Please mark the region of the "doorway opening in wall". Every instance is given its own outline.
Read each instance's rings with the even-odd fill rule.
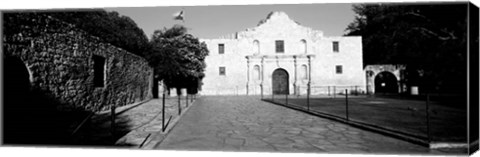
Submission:
[[[31,96],[30,87],[30,80],[29,82],[30,75],[25,65],[22,60],[16,57],[4,57],[3,70],[4,70],[3,81],[4,88],[3,95],[4,100],[2,106],[3,108],[2,115],[3,130],[2,128],[3,136],[3,143],[11,144],[20,143],[24,143],[28,142],[28,141],[22,133],[24,134],[29,127],[27,125],[27,120],[24,120],[26,116],[30,116],[25,113],[35,112],[33,100]]]
[[[94,67],[94,87],[104,87],[105,73],[105,58],[101,56],[95,55],[93,55]]]
[[[398,93],[398,82],[395,76],[395,75],[390,72],[385,71],[377,74],[375,77],[374,84],[375,82],[375,93],[385,94],[389,93],[391,94]]]
[[[272,75],[272,86],[273,94],[289,94],[289,79],[288,81],[289,76],[287,71],[281,68],[279,68],[275,70]]]

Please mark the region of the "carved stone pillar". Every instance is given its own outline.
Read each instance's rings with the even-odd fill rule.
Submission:
[[[298,85],[297,80],[298,75],[297,72],[297,65],[298,67],[297,62],[297,56],[294,55],[293,57],[294,59],[294,81],[293,85],[294,89],[294,95],[298,95],[300,94],[296,92],[298,92],[297,89],[297,83]]]
[[[308,94],[310,94],[311,90],[310,92],[311,88],[311,56],[309,55],[307,55],[308,61],[308,84],[307,82],[308,90]]]
[[[261,95],[262,99],[263,97],[263,92],[264,76],[264,56],[262,56],[261,61],[261,66],[260,70],[262,71],[260,73],[261,77],[260,75],[261,81],[260,85]]]
[[[246,90],[246,95],[250,94],[249,93],[249,80],[250,76],[249,75],[250,73],[249,72],[250,60],[248,56],[246,56],[247,62],[247,75]]]

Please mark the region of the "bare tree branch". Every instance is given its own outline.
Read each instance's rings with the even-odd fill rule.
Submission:
[[[436,33],[433,31],[423,27],[413,27],[412,29],[418,30],[422,32],[424,34],[432,35],[436,37],[440,40],[453,40],[458,38],[453,34],[453,32],[441,32],[449,35],[447,36],[442,36],[438,34],[440,33]]]

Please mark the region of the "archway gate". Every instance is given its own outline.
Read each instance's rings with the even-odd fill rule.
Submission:
[[[397,82],[397,84],[395,88],[398,88],[396,93],[401,93],[406,92],[406,88],[407,88],[403,80],[404,80],[403,72],[406,68],[406,66],[404,65],[397,65],[385,64],[383,65],[367,65],[364,70],[365,70],[367,86],[366,88],[368,94],[372,94],[376,93],[375,88],[376,90],[375,79],[380,73],[385,74],[393,74],[393,77],[394,75]]]
[[[273,94],[289,94],[289,76],[287,71],[283,69],[279,68],[275,70],[272,75],[272,88]]]

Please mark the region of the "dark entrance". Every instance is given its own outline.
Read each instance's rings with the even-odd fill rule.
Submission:
[[[374,82],[375,84],[375,93],[398,93],[398,86],[396,77],[391,72],[387,72],[386,71],[379,73],[375,78]]]
[[[29,125],[25,122],[29,121],[23,119],[28,119],[25,113],[29,111],[32,100],[30,96],[30,88],[29,73],[26,67],[22,61],[18,58],[14,57],[4,57],[4,71],[3,75],[4,93],[3,110],[4,134],[4,143],[25,142],[27,141],[22,140],[22,134],[29,134],[24,130],[31,129],[25,126]]]
[[[289,94],[289,86],[288,73],[286,70],[282,69],[277,69],[273,72],[272,77],[272,86],[273,94]]]
[[[67,116],[73,116],[75,114],[65,114],[66,116],[60,117],[60,113],[56,111],[56,106],[60,104],[45,91],[32,87],[30,80],[30,74],[26,66],[23,61],[16,57],[5,56],[3,65],[4,77],[3,83],[5,87],[3,92],[4,96],[3,107],[3,144],[64,144],[69,134],[66,133],[67,127]]]

